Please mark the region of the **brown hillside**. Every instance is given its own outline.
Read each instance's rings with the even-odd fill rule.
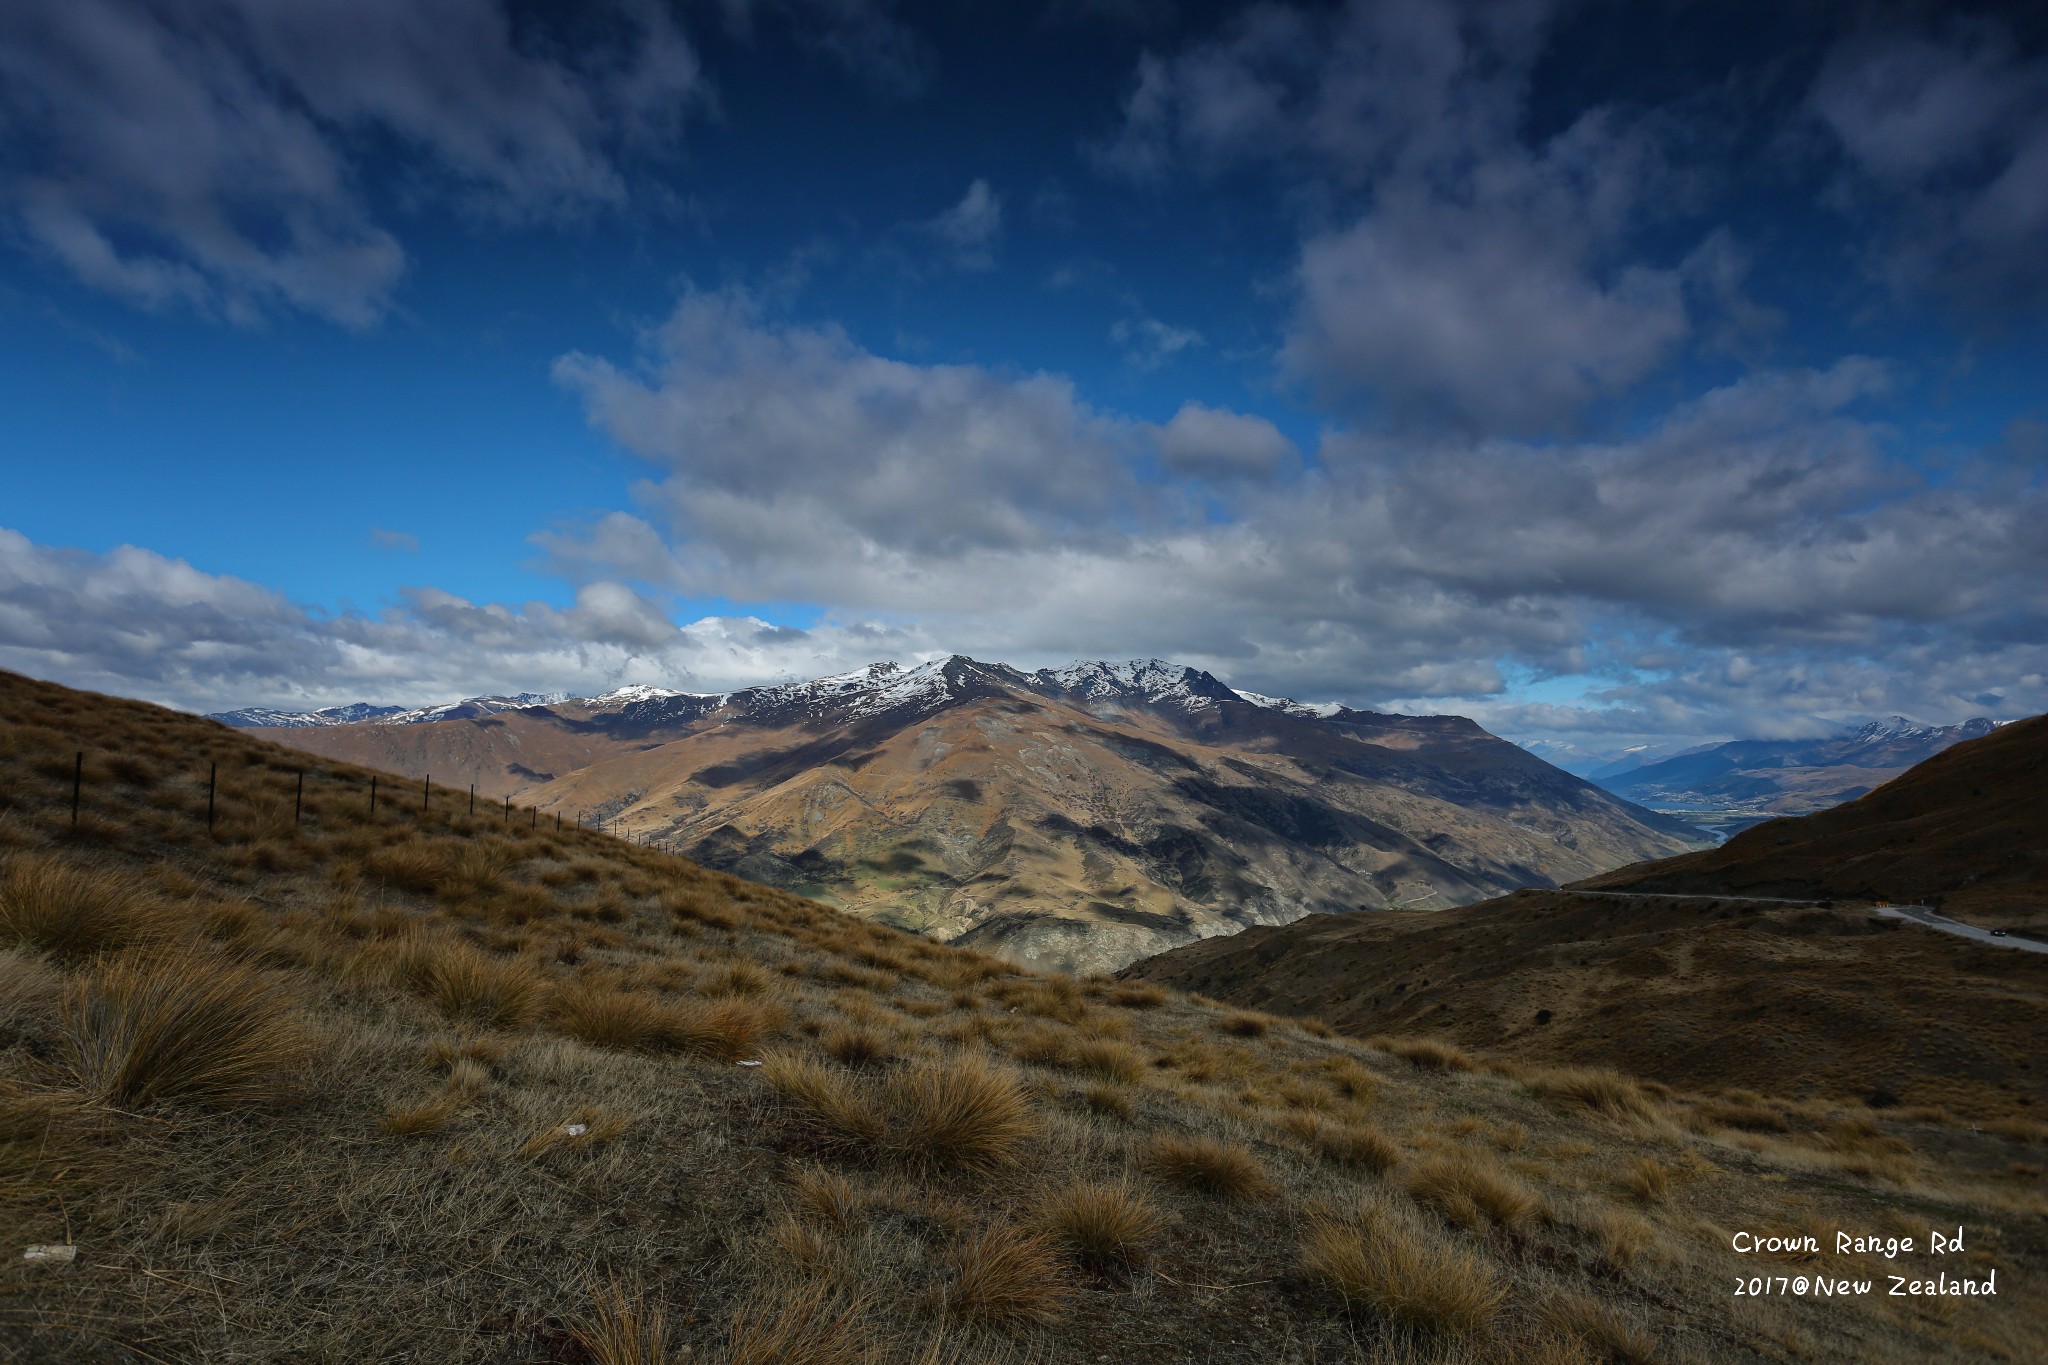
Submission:
[[[1848,806],[1761,826],[1712,851],[1622,869],[1581,886],[1646,893],[1638,897],[1533,891],[1446,912],[1331,916],[1188,947],[1132,967],[1129,974],[1261,1009],[1318,1016],[1354,1034],[1422,1029],[1529,1060],[1598,1062],[1671,1084],[1937,1104],[1980,1117],[2048,1111],[2048,1077],[2036,1045],[2048,1032],[2048,956],[1989,946],[1867,914],[1857,901],[1931,901],[1982,922],[2039,928],[2048,899],[2048,829],[2038,797],[2048,721],[2037,717],[1950,749]],[[1813,897],[1832,906],[1657,898],[1656,894]]]
[[[0,1245],[0,1358],[11,1362],[418,1361],[537,1365],[989,1365],[1072,1360],[1469,1363],[2035,1360],[2048,1337],[2040,1125],[1979,1133],[1926,1115],[1809,1103],[1741,1114],[1601,1071],[1482,1066],[1440,1041],[1364,1043],[1136,983],[1042,975],[902,933],[608,837],[422,794],[386,773],[373,814],[367,770],[310,764],[296,811],[301,757],[196,719],[0,674]],[[1769,1273],[1860,1277],[1873,1296],[1731,1298],[1734,1278]],[[1883,1274],[1997,1276],[1997,1298],[1890,1300]],[[1788,1262],[1734,1254],[1734,1229],[1826,1236],[1826,1250]],[[1836,1228],[1922,1240],[1898,1261],[1832,1244]],[[1929,1257],[1924,1230],[1962,1225],[1967,1252]],[[75,820],[72,756],[86,752]]]

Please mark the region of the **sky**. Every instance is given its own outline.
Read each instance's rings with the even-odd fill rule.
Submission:
[[[517,690],[592,693],[635,682],[706,692],[956,653],[1033,668],[1087,658],[1170,658],[1265,694],[1475,718],[1500,735],[1575,752],[1812,733],[1891,713],[1935,723],[2048,711],[2048,12],[2037,6],[1663,0],[1202,4],[1125,0],[913,4],[871,0],[64,0],[0,8],[0,668],[191,709],[428,702]]]

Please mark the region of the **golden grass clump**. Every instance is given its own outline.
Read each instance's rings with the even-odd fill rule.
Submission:
[[[1477,1232],[1490,1222],[1518,1235],[1531,1229],[1547,1212],[1541,1195],[1488,1160],[1469,1152],[1447,1157],[1430,1158],[1418,1163],[1407,1177],[1407,1188],[1417,1202],[1432,1208],[1457,1225]]]
[[[1623,1180],[1623,1187],[1635,1198],[1645,1203],[1662,1202],[1668,1194],[1670,1183],[1670,1173],[1660,1162],[1650,1157],[1639,1157],[1631,1163]]]
[[[419,982],[426,995],[450,1018],[489,1027],[516,1028],[531,1022],[541,1011],[547,996],[547,982],[531,962],[523,958],[495,958],[465,944],[443,944],[429,954],[419,972]]]
[[[869,1304],[865,1299],[820,1294],[813,1285],[798,1280],[767,1285],[734,1315],[725,1365],[877,1365],[880,1352],[864,1320]]]
[[[949,1311],[961,1317],[997,1326],[1011,1327],[1054,1321],[1060,1316],[1067,1292],[1057,1249],[1047,1236],[998,1223],[959,1240],[949,1250],[946,1260],[953,1277],[945,1297]]]
[[[1269,1030],[1270,1020],[1261,1015],[1240,1011],[1227,1014],[1217,1023],[1220,1030],[1233,1036],[1251,1038],[1264,1036]]]
[[[1140,1010],[1156,1008],[1165,1004],[1169,998],[1168,993],[1162,988],[1152,983],[1140,981],[1120,981],[1110,989],[1108,999],[1111,1004],[1128,1009]]]
[[[660,1042],[663,1047],[700,1054],[728,1061],[737,1061],[750,1056],[761,1038],[769,1032],[771,1021],[767,1008],[747,999],[727,999],[707,1002],[687,1002],[669,1007],[664,1013]]]
[[[645,1295],[611,1282],[593,1294],[591,1308],[571,1324],[570,1333],[593,1365],[670,1365],[677,1357],[671,1350],[665,1312],[658,1303],[644,1303]]]
[[[556,995],[551,1007],[552,1022],[557,1029],[590,1045],[628,1051],[653,1050],[664,1038],[667,1012],[659,1001],[643,994],[583,984]]]
[[[451,1088],[422,1101],[392,1107],[379,1122],[379,1129],[389,1136],[400,1137],[423,1136],[442,1131],[460,1110],[463,1100],[461,1093]]]
[[[1382,1219],[1377,1226],[1361,1229],[1326,1218],[1312,1221],[1301,1250],[1302,1269],[1340,1295],[1347,1304],[1374,1312],[1412,1329],[1455,1336],[1475,1334],[1489,1326],[1505,1294],[1496,1276],[1483,1262],[1455,1248]]]
[[[1636,1082],[1612,1070],[1588,1067],[1541,1069],[1526,1077],[1524,1083],[1531,1092],[1547,1098],[1564,1100],[1613,1117],[1647,1118],[1655,1114],[1655,1106]]]
[[[1177,1187],[1231,1200],[1249,1200],[1271,1194],[1276,1186],[1261,1162],[1246,1146],[1203,1136],[1156,1138],[1144,1151],[1145,1166],[1157,1177]]]
[[[887,1088],[889,1102],[899,1121],[893,1145],[915,1160],[935,1165],[984,1170],[1011,1163],[1020,1145],[1038,1134],[1041,1126],[1029,1100],[1013,1076],[975,1053],[960,1053],[946,1059],[914,1065],[890,1076]]]
[[[815,1060],[791,1053],[767,1056],[760,1071],[763,1080],[797,1111],[802,1120],[822,1137],[832,1141],[853,1144],[879,1145],[887,1134],[888,1124],[872,1093],[848,1074]]]
[[[1135,1267],[1145,1259],[1150,1243],[1163,1225],[1159,1213],[1136,1190],[1123,1183],[1084,1182],[1059,1191],[1046,1200],[1039,1213],[1039,1220],[1082,1266],[1096,1272]]]
[[[1453,1044],[1435,1038],[1394,1038],[1375,1040],[1378,1045],[1419,1069],[1448,1072],[1462,1072],[1474,1070],[1477,1064],[1468,1053]]]
[[[1563,1291],[1546,1294],[1537,1308],[1539,1318],[1561,1336],[1590,1343],[1601,1358],[1627,1365],[1653,1365],[1659,1359],[1654,1338],[1641,1326],[1614,1308],[1582,1293]]]
[[[831,1141],[886,1151],[918,1164],[984,1171],[1012,1163],[1021,1144],[1040,1132],[1040,1124],[1027,1096],[1011,1075],[970,1052],[916,1064],[893,1073],[878,1085],[861,1083],[851,1075],[807,1058],[785,1054],[766,1059],[762,1077],[822,1136]]]
[[[892,1054],[893,1050],[888,1039],[877,1030],[857,1025],[835,1027],[822,1038],[822,1046],[827,1053],[842,1064],[856,1067],[872,1065],[887,1060]]]
[[[162,912],[131,880],[112,874],[85,869],[57,859],[32,855],[16,855],[0,866],[0,943],[22,943],[73,961],[162,939],[166,926]]]
[[[288,1001],[270,979],[248,966],[188,951],[147,961],[131,956],[108,960],[78,983],[64,1005],[65,1039],[72,1067],[86,1092],[122,1107],[138,1107],[169,1099],[222,1106],[255,1105],[279,1099],[288,1091],[293,1074],[312,1052],[313,1040]]]
[[[1382,1175],[1400,1162],[1402,1153],[1397,1144],[1376,1126],[1363,1123],[1323,1123],[1315,1126],[1309,1139],[1320,1157],[1339,1167]]]

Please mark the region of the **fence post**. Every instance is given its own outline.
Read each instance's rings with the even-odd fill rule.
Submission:
[[[509,794],[505,797],[504,804],[504,814],[503,818],[505,823],[509,824],[510,800]]]
[[[530,829],[537,829],[537,808],[530,808]]]
[[[475,813],[476,803],[476,786],[473,782],[470,787],[469,808],[469,815],[473,817]]]
[[[370,787],[370,799],[369,810],[373,817],[377,807],[377,798],[378,778],[373,775]]]
[[[429,804],[431,788],[431,777],[429,773],[424,779],[423,788],[422,810],[424,814],[429,808]]]
[[[300,770],[297,775],[297,786],[295,798],[295,806],[294,817],[295,827],[301,823],[303,803],[304,771]]]
[[[74,784],[71,813],[71,823],[75,826],[78,822],[81,798],[83,751],[77,751],[74,768]]]
[[[209,833],[213,831],[215,820],[216,791],[217,781],[217,761],[210,763],[207,817],[207,825]]]

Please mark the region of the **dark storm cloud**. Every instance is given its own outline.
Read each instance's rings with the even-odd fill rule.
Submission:
[[[0,6],[0,118],[6,197],[19,236],[87,283],[150,307],[181,305],[244,322],[277,308],[303,309],[360,327],[383,313],[407,259],[399,242],[372,210],[350,148],[377,137],[389,138],[443,191],[475,211],[516,218],[567,213],[623,200],[620,147],[664,142],[705,92],[695,55],[664,7],[651,0],[625,0],[588,10],[576,47],[519,41],[499,0],[299,0],[291,4],[209,0],[169,7],[132,0],[72,0],[69,4]]]

